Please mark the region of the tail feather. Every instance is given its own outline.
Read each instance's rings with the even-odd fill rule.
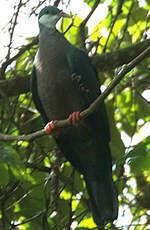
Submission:
[[[108,223],[111,222],[117,218],[118,214],[118,201],[117,194],[112,178],[106,178],[108,179],[104,181],[98,180],[96,180],[92,178],[85,178],[86,183],[88,192],[90,197],[91,209],[95,223],[100,227],[104,226]]]

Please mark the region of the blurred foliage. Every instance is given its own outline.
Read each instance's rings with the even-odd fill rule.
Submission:
[[[88,196],[82,176],[74,170],[57,147],[52,137],[45,136],[30,142],[17,141],[0,143],[0,229],[6,230],[10,229],[27,230],[44,230],[51,229],[57,230],[81,229],[79,230],[92,229],[97,229],[94,223],[89,210]],[[114,224],[106,226],[105,229],[128,229],[132,230],[145,229],[150,229],[150,137],[142,137],[137,145],[131,143],[135,135],[140,134],[142,127],[150,121],[150,102],[145,98],[143,93],[149,89],[150,81],[150,71],[149,58],[147,58],[129,73],[124,78],[108,97],[105,101],[107,107],[110,124],[112,140],[110,144],[111,146],[113,162],[113,173],[119,195],[120,207],[120,215],[118,221]],[[109,1],[104,0],[99,4],[107,6],[107,16],[102,20],[93,26],[93,30],[89,33],[88,22],[84,28],[85,46],[90,56],[130,46],[146,38],[150,25],[150,21],[147,16],[150,9],[150,4],[149,0],[131,0],[121,1],[117,0]],[[41,129],[44,125],[33,103],[31,93],[17,95],[16,97],[0,99],[0,132],[14,135],[27,134]],[[28,75],[31,73],[34,57],[39,46],[35,45],[28,49],[8,67],[5,72],[6,79]],[[76,16],[72,19],[62,21],[59,27],[60,31],[65,32],[65,35],[68,40],[79,47],[83,47],[83,40],[80,26],[84,20]],[[102,84],[102,88],[107,87],[114,75],[114,69],[111,72],[99,74]],[[34,14],[39,7],[44,6],[43,1],[39,1],[38,5],[31,9],[31,14]],[[8,62],[14,41],[13,38],[8,47],[8,53],[6,59]],[[124,134],[128,135],[129,140],[126,148],[121,138]],[[92,8],[96,1],[84,0],[84,2]],[[29,1],[23,1],[22,5],[26,10]],[[10,21],[9,26],[15,28],[14,21]],[[28,43],[32,42],[32,38],[26,38]],[[23,17],[21,9],[17,12]],[[20,47],[17,47],[13,52],[19,51]]]

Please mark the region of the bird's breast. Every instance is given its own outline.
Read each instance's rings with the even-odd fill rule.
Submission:
[[[75,111],[80,111],[83,106],[83,102],[77,89],[73,87],[71,73],[67,60],[66,55],[63,48],[61,48],[61,44],[57,44],[55,40],[51,42],[45,41],[44,44],[41,44],[35,60],[35,63],[37,79],[38,95],[46,113],[48,118],[51,120],[62,119],[66,118],[69,114]]]

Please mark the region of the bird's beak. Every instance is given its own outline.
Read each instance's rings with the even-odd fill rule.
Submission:
[[[59,14],[59,16],[64,17],[70,18],[71,16],[70,15],[65,13],[66,12],[60,11]]]

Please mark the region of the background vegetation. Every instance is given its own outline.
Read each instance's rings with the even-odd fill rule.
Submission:
[[[40,9],[45,6],[46,0],[35,1],[35,7],[29,8],[30,0],[14,0],[14,6],[12,15],[6,27],[1,29],[1,37],[5,31],[8,37],[8,42],[5,46],[5,57],[1,57],[0,80],[0,229],[5,230],[11,229],[28,230],[41,230],[97,229],[92,219],[88,204],[88,197],[83,179],[64,157],[51,136],[42,136],[30,141],[23,141],[19,139],[10,141],[10,136],[27,135],[43,128],[43,123],[33,103],[29,87],[29,80],[34,58],[38,48],[38,37],[26,38],[25,46],[16,43],[15,33],[22,17],[24,17],[23,12],[27,11],[28,17],[37,15]],[[113,175],[119,194],[120,211],[118,221],[105,227],[105,229],[123,229],[135,230],[150,229],[150,135],[142,136],[138,143],[132,142],[136,134],[141,132],[142,127],[150,121],[150,102],[144,95],[150,88],[150,60],[148,56],[123,78],[105,100],[109,116],[112,138],[111,144],[113,163]],[[90,12],[84,20],[75,15],[69,20],[63,20],[59,26],[60,31],[64,32],[68,40],[80,48],[87,50],[98,72],[103,89],[107,87],[120,66],[130,61],[150,45],[150,40],[148,36],[150,29],[150,0],[145,0],[83,0],[90,8]],[[102,20],[89,33],[88,22],[94,16],[96,8],[101,4],[108,3],[108,11],[106,17]],[[66,0],[64,4],[70,11],[70,0]],[[124,146],[123,138],[126,134],[127,138]],[[62,0],[56,0],[55,5],[59,4]]]

